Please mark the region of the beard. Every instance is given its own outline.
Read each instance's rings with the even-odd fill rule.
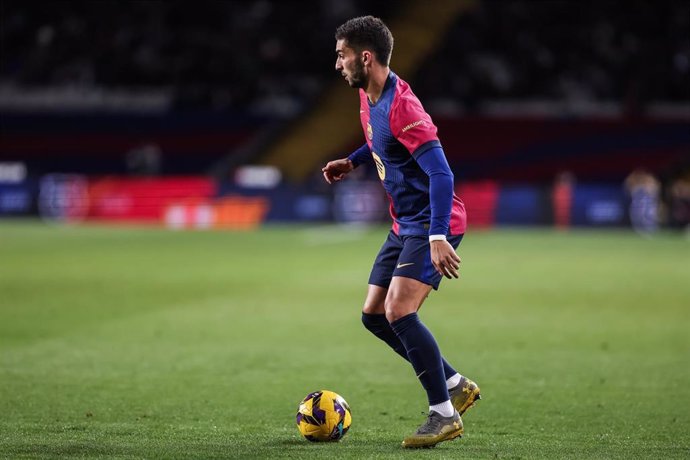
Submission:
[[[364,65],[361,57],[354,61],[354,67],[349,78],[349,85],[353,88],[364,88],[366,83],[366,78],[364,72]]]

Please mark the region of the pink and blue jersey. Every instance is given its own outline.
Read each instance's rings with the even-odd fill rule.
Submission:
[[[373,159],[380,179],[390,201],[390,213],[393,219],[393,233],[400,235],[462,235],[466,228],[466,216],[463,202],[453,193],[453,176],[442,149],[437,134],[437,129],[408,84],[391,71],[380,98],[374,105],[370,102],[364,90],[360,89],[360,117],[366,140],[366,144],[349,156],[355,166],[369,159]]]

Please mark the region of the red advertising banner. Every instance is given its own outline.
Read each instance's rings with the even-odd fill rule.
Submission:
[[[476,228],[481,228],[492,227],[495,222],[495,213],[497,206],[500,188],[498,182],[494,181],[481,181],[479,182],[467,182],[460,185],[456,188],[456,194],[463,200],[467,214],[468,226]]]
[[[204,177],[131,178],[113,178],[107,177],[90,181],[88,189],[89,203],[89,209],[86,217],[93,220],[146,222],[155,223],[163,223],[165,211],[170,206],[176,204],[191,204],[208,201],[216,194],[216,183],[211,179]]]

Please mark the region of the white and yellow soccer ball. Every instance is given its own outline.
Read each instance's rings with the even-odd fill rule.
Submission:
[[[351,425],[352,419],[350,407],[343,397],[333,391],[321,390],[307,395],[300,403],[296,417],[296,421],[299,432],[309,441],[316,442],[339,441],[347,432]]]

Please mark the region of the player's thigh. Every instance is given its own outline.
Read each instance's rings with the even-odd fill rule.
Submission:
[[[402,239],[392,231],[390,231],[385,242],[380,249],[373,264],[369,278],[368,284],[378,286],[386,290],[390,283],[398,262],[398,260],[404,245]]]
[[[385,301],[388,289],[375,285],[369,284],[368,290],[363,309],[363,312],[369,314],[385,314]]]
[[[424,301],[433,287],[416,279],[399,276],[393,276],[386,297],[384,306],[386,317],[390,323],[391,322],[418,311]]]
[[[404,238],[403,247],[398,260],[399,262],[393,272],[392,277],[397,276],[414,279],[424,284],[430,285],[434,289],[438,289],[442,277],[436,270],[431,260],[430,248],[430,244],[427,236],[409,236]],[[455,248],[457,248],[462,238],[462,234],[457,236],[448,236],[448,242]]]

